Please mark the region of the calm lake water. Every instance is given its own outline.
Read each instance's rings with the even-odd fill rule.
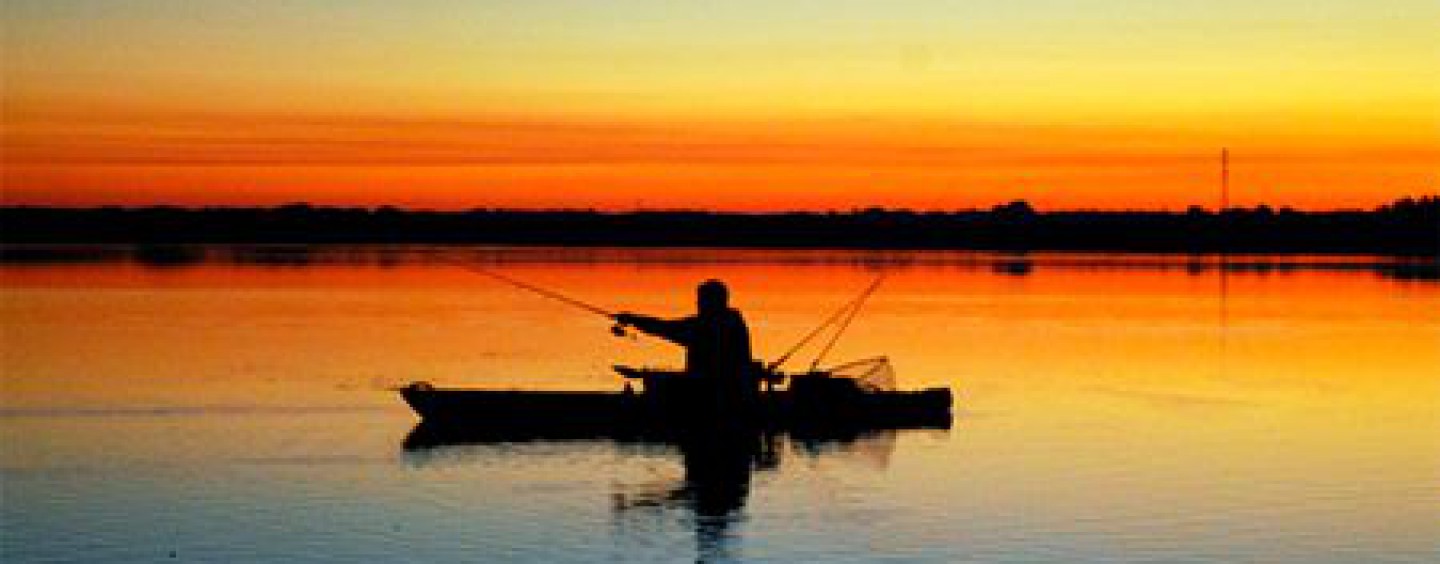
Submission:
[[[1231,257],[1223,270],[1218,258],[1123,255],[706,251],[379,247],[316,251],[300,246],[259,249],[28,249],[3,266],[3,387],[0,391],[0,560],[8,562],[677,562],[1434,562],[1440,542],[1440,289],[1431,264],[1402,264],[1371,257]],[[672,445],[577,440],[402,447],[416,419],[388,387],[411,381],[503,389],[620,389],[610,364],[677,365],[681,352],[658,342],[612,337],[606,321],[456,267],[467,260],[616,309],[671,315],[688,314],[696,281],[725,278],[753,328],[757,354],[772,359],[882,271],[890,277],[828,359],[836,362],[882,354],[894,361],[901,387],[951,386],[959,403],[951,430],[895,431],[820,443],[777,437],[730,512],[701,511],[683,489],[683,455]]]

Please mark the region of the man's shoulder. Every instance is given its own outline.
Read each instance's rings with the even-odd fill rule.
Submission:
[[[744,317],[740,310],[733,308],[727,308],[725,315],[729,321],[744,323]]]

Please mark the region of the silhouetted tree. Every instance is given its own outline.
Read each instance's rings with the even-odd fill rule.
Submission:
[[[1031,205],[1025,200],[1014,200],[1005,204],[995,206],[992,210],[994,213],[1006,216],[1019,217],[1026,217],[1035,215],[1035,211]]]

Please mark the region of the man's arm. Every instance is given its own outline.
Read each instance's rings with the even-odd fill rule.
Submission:
[[[683,346],[688,346],[692,340],[691,318],[686,318],[670,320],[632,313],[621,313],[614,316],[615,321],[620,324],[632,327],[642,332],[662,338]]]

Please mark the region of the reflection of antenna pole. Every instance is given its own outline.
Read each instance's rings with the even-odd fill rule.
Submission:
[[[1222,346],[1224,336],[1228,329],[1229,322],[1228,315],[1228,255],[1222,250],[1218,267],[1219,273],[1219,320],[1222,337]]]
[[[1222,148],[1221,159],[1222,170],[1221,171],[1221,200],[1220,211],[1223,211],[1229,207],[1229,181],[1228,158],[1228,148]]]
[[[1219,281],[1219,314],[1220,344],[1223,358],[1223,352],[1226,346],[1226,336],[1229,324],[1228,313],[1228,272],[1229,268],[1227,243],[1222,239],[1221,244],[1218,269]],[[1229,169],[1228,148],[1222,148],[1221,157],[1221,197],[1220,210],[1222,214],[1229,206]]]

